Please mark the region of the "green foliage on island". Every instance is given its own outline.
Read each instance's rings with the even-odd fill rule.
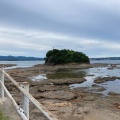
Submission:
[[[87,57],[84,53],[71,50],[62,49],[64,50],[52,49],[54,50],[49,50],[46,54],[45,64],[51,64],[55,65],[59,64],[74,63],[89,63],[89,60],[88,55]]]

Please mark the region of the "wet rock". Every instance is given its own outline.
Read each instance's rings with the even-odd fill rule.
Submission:
[[[114,68],[110,67],[106,69],[110,70],[114,70]]]
[[[82,83],[86,81],[86,79],[82,78],[74,78],[76,79],[72,78],[68,78],[70,79],[58,79],[60,80],[56,79],[52,79],[48,81],[51,82],[55,85],[58,85],[69,84],[67,85],[77,83]]]
[[[120,79],[120,77],[118,77],[112,76],[114,77],[110,77],[98,78],[95,80],[94,79],[94,83],[100,84],[108,81],[115,81],[116,79]]]
[[[52,99],[66,100],[69,100],[77,98],[76,97],[76,95],[70,92],[66,91],[53,91],[51,92],[50,90],[49,92],[45,92],[39,95],[39,97],[47,98]]]
[[[91,88],[89,89],[88,90],[88,91],[96,93],[97,92],[101,92],[107,89],[103,87],[96,84],[93,84]]]
[[[99,85],[95,84],[93,84],[92,87],[101,87]]]
[[[117,68],[117,65],[113,64],[109,65],[107,69],[109,70],[113,70]]]
[[[120,95],[120,93],[118,93],[110,91],[108,94],[109,95]]]
[[[86,75],[92,77],[96,75],[93,74],[88,74],[90,75]]]
[[[101,92],[107,89],[103,87],[101,87],[96,90],[99,92]]]
[[[75,88],[73,89],[77,92],[82,92],[83,93],[87,91],[89,89],[86,87],[77,87],[79,88]]]
[[[95,99],[95,97],[93,96],[87,96],[83,98],[83,100],[88,101],[94,101]]]
[[[67,86],[60,86],[48,85],[44,85],[38,88],[38,92],[53,91],[62,90],[70,88]]]
[[[114,107],[120,110],[120,103],[114,103],[114,105],[113,103]]]
[[[0,67],[8,67],[17,66],[17,64],[0,64]]]
[[[83,107],[83,105],[80,101],[78,104],[77,102],[77,106],[82,107]]]

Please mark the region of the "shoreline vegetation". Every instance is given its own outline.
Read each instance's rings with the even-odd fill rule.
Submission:
[[[13,103],[12,102],[6,95],[5,93],[5,97],[2,99],[0,99],[0,120],[22,120],[22,119],[15,108],[14,107]]]
[[[71,50],[65,49],[60,50],[56,49],[52,49],[54,50],[50,50],[46,53],[45,64],[54,65],[65,64],[72,63],[76,63],[80,64],[84,63],[89,64],[90,62],[89,58],[84,53]]]
[[[10,120],[8,116],[5,116],[1,109],[0,110],[0,120]]]

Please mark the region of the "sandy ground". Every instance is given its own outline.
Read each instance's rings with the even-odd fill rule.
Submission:
[[[73,89],[73,90],[69,88],[69,85],[75,83],[81,83],[85,81],[83,78],[78,78],[50,79],[44,81],[38,82],[32,81],[31,82],[30,77],[36,76],[40,74],[52,74],[56,72],[57,70],[62,69],[81,69],[85,68],[103,66],[107,66],[107,64],[103,64],[85,65],[86,64],[81,65],[73,64],[68,64],[70,65],[51,66],[41,65],[37,65],[33,67],[27,68],[20,68],[9,70],[6,71],[18,82],[28,81],[30,85],[30,93],[43,105],[51,112],[56,115],[56,117],[60,120],[119,120],[120,118],[120,95],[118,94],[116,95],[104,96],[101,94],[92,93],[92,92],[87,90],[87,88],[79,88]],[[19,91],[15,89],[14,85],[12,84],[6,79],[6,86],[8,89],[13,95],[13,96],[19,105],[21,105],[21,94],[19,94]],[[30,102],[30,120],[48,120],[33,106]],[[15,119],[18,120],[20,119]]]

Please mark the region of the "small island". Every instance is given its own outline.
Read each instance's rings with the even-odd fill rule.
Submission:
[[[46,53],[45,64],[49,64],[56,65],[60,64],[75,63],[80,63],[78,64],[84,63],[88,63],[86,64],[90,63],[90,61],[88,57],[88,55],[87,57],[84,53],[71,50],[65,49],[60,50],[56,49],[52,49],[54,50],[50,50]]]

